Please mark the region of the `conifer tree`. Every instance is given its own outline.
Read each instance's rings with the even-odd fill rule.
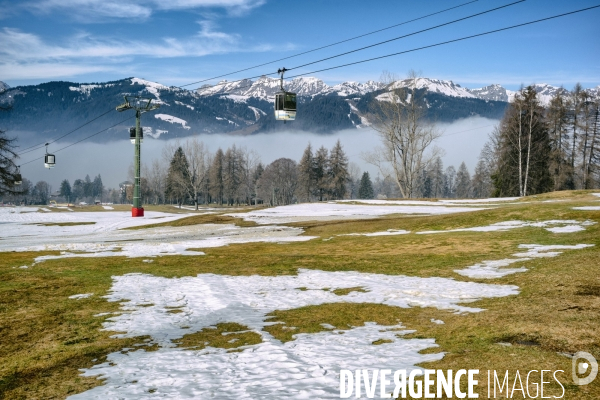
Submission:
[[[223,204],[224,198],[224,179],[223,175],[224,161],[224,155],[223,150],[219,148],[215,154],[210,170],[209,174],[210,180],[210,193],[213,200],[219,204]]]
[[[315,193],[319,201],[322,201],[327,194],[329,186],[328,175],[329,162],[328,153],[327,149],[322,146],[317,150],[315,155],[314,162]]]
[[[190,195],[190,189],[189,184],[190,180],[189,173],[189,165],[186,157],[183,151],[182,147],[178,147],[175,152],[171,160],[167,175],[165,193],[165,197],[175,199],[180,208],[185,199]]]
[[[358,193],[358,199],[370,199],[374,198],[374,191],[370,176],[368,172],[364,172],[361,178]]]
[[[524,196],[532,194],[541,193],[551,190],[553,185],[549,170],[550,139],[546,122],[544,118],[544,110],[539,103],[535,89],[530,86],[519,91],[510,105],[501,123],[500,130],[500,155],[497,170],[493,176],[495,190],[493,195],[500,196]]]
[[[332,199],[343,199],[346,193],[346,185],[349,176],[348,169],[348,160],[342,147],[339,138],[335,145],[330,152],[328,175],[329,175],[330,191]]]
[[[69,179],[65,179],[61,182],[60,191],[60,195],[64,197],[68,204],[70,202],[71,196],[71,186],[68,180]]]
[[[299,170],[299,174],[298,191],[300,200],[310,202],[314,188],[315,180],[315,161],[313,156],[311,144],[309,143],[305,150],[298,166]]]
[[[462,162],[456,175],[456,198],[467,198],[471,197],[471,180],[470,175],[465,163]]]

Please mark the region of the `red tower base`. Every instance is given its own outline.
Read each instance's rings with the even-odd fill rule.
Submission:
[[[135,208],[132,208],[132,217],[143,217],[144,215],[144,209],[143,207],[137,208],[133,207]]]

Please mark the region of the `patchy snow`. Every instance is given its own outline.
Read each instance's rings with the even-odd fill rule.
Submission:
[[[250,106],[247,107],[249,108],[254,112],[255,116],[255,120],[257,121],[260,119],[261,115],[265,116],[266,114],[264,111],[258,108]]]
[[[600,197],[600,193],[592,193],[593,196]]]
[[[466,204],[489,203],[514,201],[521,199],[520,197],[506,197],[502,198],[497,198],[475,199],[441,199],[438,201],[442,203],[459,204]]]
[[[35,258],[35,263],[53,259],[91,257],[150,257],[176,255],[199,256],[205,253],[188,249],[219,247],[239,243],[261,242],[284,243],[310,240],[316,237],[308,236],[299,236],[303,231],[298,228],[275,226],[265,226],[241,228],[231,224],[204,224],[179,227],[162,227],[139,230],[113,230],[106,232],[90,230],[88,234],[74,233],[53,237],[46,235],[29,236],[23,237],[19,240],[0,240],[0,251],[61,251],[61,255],[46,255]],[[84,232],[84,229],[74,231]]]
[[[159,139],[161,135],[166,134],[168,134],[168,130],[163,130],[157,129],[155,130],[151,127],[143,127],[143,132],[145,136],[150,137],[154,139]]]
[[[110,353],[106,362],[83,371],[83,375],[105,379],[104,384],[81,394],[70,396],[68,400],[107,399],[145,399],[149,398],[190,399],[204,399],[208,398],[249,400],[260,399],[310,399],[339,398],[339,369],[355,370],[360,369],[399,369],[414,370],[417,363],[439,361],[445,353],[419,354],[423,350],[437,347],[433,339],[404,339],[398,336],[411,333],[399,325],[391,327],[368,323],[364,326],[345,331],[326,331],[313,334],[296,334],[293,341],[281,343],[273,339],[268,339],[241,352],[229,353],[225,350],[212,348],[207,351],[196,351],[168,348],[162,348],[154,352],[136,351]],[[381,339],[392,341],[375,346],[371,343]]]
[[[106,362],[84,370],[84,376],[96,376],[106,383],[70,399],[119,398],[138,399],[146,396],[152,388],[157,398],[200,398],[225,396],[243,399],[316,398],[334,398],[339,395],[339,369],[372,368],[411,369],[418,363],[442,359],[443,353],[425,355],[417,353],[423,349],[436,346],[433,339],[403,339],[398,336],[409,332],[400,330],[402,325],[387,327],[371,324],[343,331],[333,330],[312,334],[297,334],[292,342],[282,343],[261,329],[277,321],[267,322],[266,315],[275,310],[293,309],[304,306],[343,302],[384,304],[401,307],[433,307],[461,312],[477,312],[482,310],[461,305],[482,298],[500,297],[518,294],[518,288],[514,286],[461,282],[445,278],[424,278],[352,272],[330,272],[300,269],[297,276],[228,276],[209,274],[172,279],[142,274],[130,274],[114,277],[108,300],[121,303],[123,314],[106,319],[103,329],[118,332],[114,337],[131,337],[147,335],[161,347],[155,352],[136,351],[111,353]],[[208,348],[198,351],[175,348],[172,340],[222,322],[237,322],[260,334],[263,340],[261,344],[241,347],[241,352],[229,353],[223,349]],[[338,296],[324,288],[347,288],[363,286],[368,292],[352,292],[345,296]],[[380,339],[392,341],[375,346],[371,343]],[[166,312],[173,307],[180,309],[180,313]]]
[[[433,323],[441,325],[441,324],[445,324],[444,321],[436,319],[433,319],[432,317],[431,322]]]
[[[249,213],[232,213],[227,215],[238,217],[261,224],[285,223],[314,220],[328,220],[374,218],[391,214],[419,214],[434,215],[476,211],[481,209],[468,208],[464,207],[449,207],[441,205],[416,206],[378,205],[361,205],[341,203],[304,203],[286,206],[281,206],[248,212]]]
[[[92,90],[98,88],[104,87],[104,85],[97,85],[91,84],[87,85],[84,84],[77,86],[70,86],[69,89],[71,91],[77,91],[81,93],[89,96],[90,95]]]
[[[585,206],[581,207],[573,207],[574,210],[593,211],[600,211],[600,206]]]
[[[138,84],[139,85],[145,86],[145,90],[154,95],[156,99],[156,103],[162,104],[166,104],[160,99],[159,90],[168,90],[168,87],[158,83],[138,78],[132,78],[131,81],[132,85]]]
[[[583,226],[579,225],[564,225],[566,226],[562,226],[547,228],[545,229],[547,230],[554,233],[572,233],[582,231],[586,229]]]
[[[461,275],[477,279],[487,279],[498,278],[514,273],[527,271],[525,267],[517,268],[503,268],[515,263],[527,261],[536,258],[555,257],[563,253],[560,251],[552,251],[555,250],[573,250],[595,246],[592,244],[564,245],[548,245],[524,244],[519,246],[520,249],[527,249],[527,251],[513,254],[517,258],[487,261],[459,270],[454,271]]]
[[[0,252],[13,251],[63,251],[61,255],[41,256],[35,259],[35,263],[50,259],[82,257],[150,257],[172,255],[203,255],[201,251],[191,251],[187,249],[218,247],[236,243],[261,242],[283,243],[312,240],[312,236],[299,236],[304,230],[297,228],[268,225],[264,226],[241,228],[231,224],[206,224],[177,227],[166,226],[136,230],[124,230],[123,228],[141,226],[158,222],[169,222],[195,214],[171,214],[159,212],[146,212],[145,218],[132,218],[130,212],[118,212],[112,211],[96,212],[60,213],[16,212],[16,208],[0,208],[0,222],[3,228],[0,232]],[[94,222],[96,224],[64,226],[52,226],[36,225],[51,222],[71,222],[75,223]],[[34,211],[38,208],[27,208],[28,211]]]
[[[588,220],[582,222],[574,220],[553,220],[537,222],[513,220],[514,221],[505,221],[485,226],[466,228],[461,228],[448,230],[432,231],[427,231],[417,232],[417,234],[427,234],[470,231],[477,232],[483,232],[504,231],[526,227],[540,227],[554,233],[570,233],[585,230],[585,226],[595,225],[595,222]]]
[[[389,229],[386,231],[367,233],[358,233],[342,234],[337,236],[365,236],[369,237],[382,236],[386,236],[401,235],[410,233],[410,231],[404,230]]]
[[[246,103],[250,96],[240,95],[231,94],[227,95],[221,96],[221,98],[227,98],[232,100],[237,103]]]
[[[184,120],[167,114],[155,114],[154,117],[161,120],[171,123],[176,123],[182,125],[183,129],[187,130],[192,129],[188,126],[187,125],[187,121]]]
[[[192,106],[179,101],[175,101],[175,105],[176,104],[187,107],[188,108],[192,110],[196,109]]]
[[[103,207],[102,205],[103,209],[108,210],[114,210],[114,208],[110,206],[103,205]]]
[[[83,294],[78,294],[67,297],[70,299],[75,299],[77,300],[91,297],[94,293],[87,293]]]

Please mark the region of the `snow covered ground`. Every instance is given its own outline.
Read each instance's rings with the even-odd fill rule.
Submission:
[[[49,259],[75,257],[113,257],[117,256],[138,257],[148,257],[172,255],[202,255],[202,252],[186,250],[192,248],[206,248],[223,246],[235,243],[258,242],[288,242],[309,240],[314,237],[300,236],[302,229],[280,226],[265,226],[241,228],[231,224],[208,224],[177,227],[160,227],[135,230],[123,230],[123,228],[173,221],[193,214],[173,214],[157,212],[146,212],[145,218],[132,218],[130,212],[79,212],[75,213],[57,212],[41,213],[35,208],[1,208],[0,213],[0,223],[2,227],[0,234],[0,251],[35,251],[52,250],[63,251],[62,255],[37,257],[35,261],[39,262]],[[35,225],[59,222],[83,223],[96,222],[90,225],[54,226]],[[71,253],[74,251],[86,253]]]
[[[332,330],[315,334],[298,334],[293,342],[281,343],[263,330],[266,316],[270,311],[292,309],[304,306],[341,302],[386,304],[401,307],[434,307],[462,312],[477,312],[482,310],[464,305],[477,299],[499,297],[517,294],[519,289],[514,286],[461,282],[445,278],[424,278],[352,272],[329,272],[300,269],[297,276],[226,276],[210,274],[171,279],[142,274],[130,274],[114,278],[109,300],[121,302],[124,313],[110,318],[104,324],[104,329],[126,333],[114,335],[120,337],[148,336],[161,347],[155,352],[136,351],[112,353],[107,361],[84,371],[84,375],[106,379],[106,384],[74,396],[69,399],[140,398],[223,398],[256,399],[304,398],[336,398],[339,394],[339,370],[365,368],[413,369],[417,363],[441,359],[443,353],[420,355],[419,350],[436,346],[433,339],[404,339],[397,336],[408,332],[398,330],[401,326],[391,327],[372,324],[343,331]],[[237,322],[262,335],[262,343],[245,347],[241,353],[228,353],[225,349],[208,348],[199,351],[176,348],[172,340],[222,322]],[[345,296],[337,296],[332,289],[361,286],[367,292],[352,292]],[[392,341],[376,346],[371,344],[380,338]],[[183,312],[168,313],[175,307]]]
[[[476,211],[483,208],[461,207],[451,207],[437,204],[433,202],[410,202],[416,205],[378,205],[369,201],[367,205],[349,204],[343,202],[333,203],[307,203],[276,207],[253,211],[246,213],[232,213],[227,215],[243,218],[248,221],[253,221],[259,224],[271,224],[318,220],[366,219],[393,214],[411,214],[434,215]]]

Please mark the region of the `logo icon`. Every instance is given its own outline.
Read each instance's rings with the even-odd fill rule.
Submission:
[[[576,385],[586,385],[592,382],[596,377],[598,373],[598,364],[596,360],[590,353],[584,352],[578,352],[574,354],[572,361],[572,376],[573,380]],[[586,376],[584,375],[589,374]],[[579,377],[584,376],[586,377]]]

